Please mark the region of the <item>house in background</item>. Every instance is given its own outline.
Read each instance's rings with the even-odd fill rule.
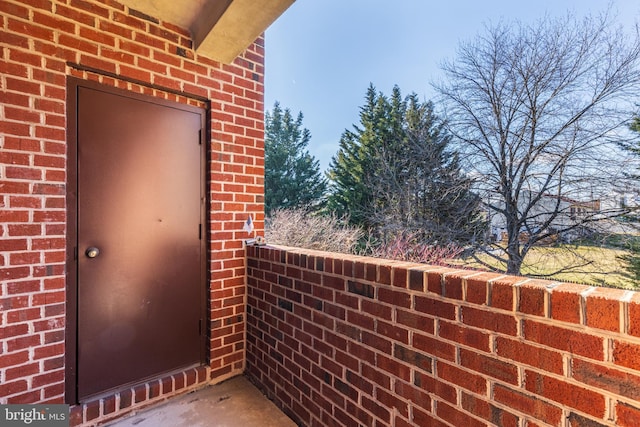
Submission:
[[[259,231],[263,226],[263,190],[264,44],[262,34],[295,0],[217,0],[213,1],[101,0],[3,0],[0,4],[0,113],[0,403],[67,403],[73,405],[72,424],[92,424],[111,419],[127,411],[210,382],[217,382],[244,372],[245,282],[244,222],[252,216]]]
[[[531,207],[528,217],[530,218],[528,222],[529,229],[539,229],[544,226],[555,237],[547,240],[550,244],[559,240],[566,242],[570,242],[591,232],[585,225],[581,225],[586,219],[597,217],[601,211],[601,201],[596,199],[583,201],[576,200],[568,197],[524,191],[519,202],[518,210],[522,211],[530,204],[530,200],[539,197],[538,201]],[[501,214],[492,211],[487,214],[490,220],[491,233],[494,240],[507,244],[506,218]],[[527,239],[527,232],[524,226],[520,233],[522,239]],[[609,225],[612,221],[600,221],[605,226]],[[552,213],[556,216],[549,221]],[[493,196],[493,201],[498,197]]]

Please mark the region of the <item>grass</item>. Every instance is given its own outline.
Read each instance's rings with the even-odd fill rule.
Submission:
[[[640,289],[640,284],[627,277],[624,263],[618,257],[627,253],[627,251],[615,248],[606,248],[586,245],[580,246],[568,245],[557,247],[541,247],[532,249],[527,255],[521,272],[523,276],[533,276],[538,277],[543,276],[547,279],[579,283],[588,285],[603,286],[630,289]],[[476,269],[487,270],[487,268],[472,258],[458,258],[452,264]],[[504,266],[484,253],[477,257],[492,266],[504,270]],[[555,272],[565,269],[569,266],[583,264],[588,264],[573,270],[560,273]]]

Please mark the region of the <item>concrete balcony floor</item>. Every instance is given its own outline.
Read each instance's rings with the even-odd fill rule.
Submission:
[[[197,391],[173,398],[169,400],[109,424],[109,427],[253,427],[296,427],[295,423],[277,408],[275,404],[269,400],[249,381],[243,376],[238,376],[217,385],[211,385]]]

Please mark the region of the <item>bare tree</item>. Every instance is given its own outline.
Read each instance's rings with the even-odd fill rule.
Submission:
[[[447,79],[435,86],[441,96],[449,129],[456,139],[468,172],[474,176],[490,217],[505,237],[503,243],[487,247],[487,252],[506,266],[507,273],[519,275],[525,256],[531,248],[544,242],[576,236],[601,224],[611,225],[612,219],[625,213],[625,207],[607,202],[606,196],[614,193],[616,185],[623,183],[624,155],[616,145],[627,136],[626,131],[640,90],[640,39],[637,28],[633,38],[626,37],[622,28],[614,26],[609,12],[599,16],[578,19],[571,15],[561,19],[546,18],[533,25],[501,23],[487,28],[486,34],[460,46],[455,60],[442,64]]]

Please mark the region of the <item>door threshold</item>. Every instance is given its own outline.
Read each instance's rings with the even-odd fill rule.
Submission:
[[[150,405],[158,403],[179,395],[192,391],[209,383],[212,369],[207,365],[197,365],[148,379],[146,382],[138,382],[127,388],[120,388],[108,394],[102,393],[71,407],[71,413],[70,417],[72,426],[92,426],[114,420],[133,411],[137,411]]]

